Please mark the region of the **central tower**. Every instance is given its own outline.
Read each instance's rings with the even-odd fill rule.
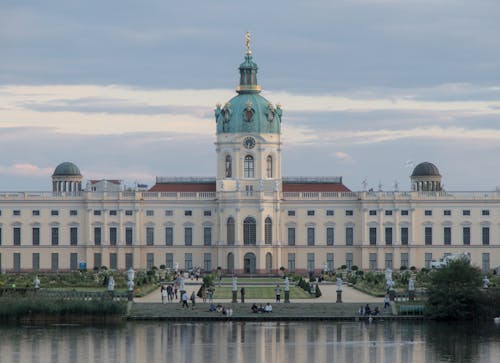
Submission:
[[[258,66],[253,60],[250,44],[250,34],[246,33],[246,51],[243,63],[239,66],[240,82],[236,89],[237,95],[223,105],[217,104],[215,111],[217,134],[216,150],[217,154],[217,182],[216,186],[219,206],[219,245],[221,245],[219,260],[231,272],[252,274],[257,273],[276,272],[279,266],[279,248],[281,239],[279,225],[279,206],[282,187],[280,135],[282,111],[280,105],[275,105],[260,95],[261,89],[257,81]]]

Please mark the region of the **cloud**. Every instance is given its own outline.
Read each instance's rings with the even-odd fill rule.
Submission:
[[[31,177],[41,177],[41,176],[45,177],[52,174],[54,170],[53,168],[44,167],[40,167],[32,164],[27,163],[23,164],[17,164],[5,166],[0,165],[0,175],[9,175]]]
[[[350,155],[344,152],[339,151],[334,153],[334,157],[340,161],[347,162],[352,161],[352,159]]]

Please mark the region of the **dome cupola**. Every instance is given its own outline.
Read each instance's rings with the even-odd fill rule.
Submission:
[[[53,192],[61,192],[66,193],[71,192],[73,193],[81,191],[81,186],[82,176],[78,167],[74,163],[70,162],[63,162],[56,167],[52,176],[52,188]]]
[[[415,167],[411,176],[412,190],[417,191],[442,191],[441,182],[441,176],[437,167],[433,163],[427,162],[422,162]]]
[[[258,66],[253,60],[252,53],[250,49],[250,34],[246,33],[246,51],[244,61],[239,67],[240,77],[240,83],[236,90],[238,94],[222,106],[221,104],[217,104],[215,111],[215,116],[217,124],[217,133],[280,133],[282,111],[279,103],[275,106],[269,101],[260,95],[261,88],[257,82],[257,76]]]

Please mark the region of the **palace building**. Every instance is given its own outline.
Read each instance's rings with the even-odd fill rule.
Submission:
[[[78,270],[83,265],[90,269],[103,266],[116,270],[147,269],[164,265],[168,268],[190,269],[198,266],[206,272],[220,267],[227,274],[250,275],[278,274],[280,266],[291,272],[302,273],[336,269],[343,265],[367,270],[398,269],[402,266],[429,267],[432,261],[453,253],[469,253],[472,262],[486,272],[500,265],[500,192],[454,192],[442,190],[439,169],[426,161],[415,167],[411,176],[412,191],[352,191],[342,183],[342,177],[286,177],[281,174],[281,137],[282,109],[260,95],[261,88],[257,81],[257,68],[247,40],[247,48],[243,63],[239,66],[240,82],[234,98],[215,108],[216,130],[215,156],[217,161],[216,177],[157,177],[155,185],[147,191],[127,190],[121,180],[90,180],[83,184],[83,175],[75,164],[67,161],[57,166],[52,176],[52,192],[0,192],[0,271],[7,272]]]

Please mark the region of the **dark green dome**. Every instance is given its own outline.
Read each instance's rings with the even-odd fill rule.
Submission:
[[[70,162],[63,162],[57,166],[53,174],[53,176],[81,176],[80,170],[79,169],[74,163]]]
[[[415,167],[411,176],[415,177],[418,176],[440,176],[440,174],[438,168],[433,164],[429,162],[424,162],[419,164]]]
[[[258,67],[252,58],[251,51],[247,42],[247,51],[244,62],[239,66],[240,76],[240,83],[236,90],[238,94],[223,106],[219,104],[215,110],[215,114],[217,125],[217,133],[280,133],[282,111],[280,105],[275,106],[270,102],[259,94],[261,89],[257,82],[257,75]]]

